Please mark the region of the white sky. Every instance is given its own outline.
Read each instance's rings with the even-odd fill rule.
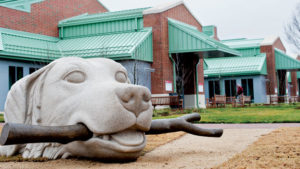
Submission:
[[[300,0],[185,0],[186,4],[202,25],[216,25],[218,29],[218,35],[220,39],[243,38],[261,38],[275,35],[280,36],[285,46],[290,54],[295,52],[285,40],[284,31],[284,25],[288,23],[294,11],[296,4],[300,2]],[[166,2],[175,1],[173,0],[99,0],[111,11],[116,11],[120,10],[154,6]]]

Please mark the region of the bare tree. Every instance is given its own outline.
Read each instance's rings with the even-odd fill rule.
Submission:
[[[298,3],[295,9],[295,11],[293,15],[292,19],[287,25],[286,24],[284,28],[285,30],[285,34],[287,41],[295,47],[295,50],[297,50],[297,52],[300,52],[300,3]]]

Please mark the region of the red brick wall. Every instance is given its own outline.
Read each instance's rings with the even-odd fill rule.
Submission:
[[[217,33],[217,27],[214,27],[214,37],[213,38],[218,41],[219,41],[219,39]]]
[[[277,48],[285,52],[286,52],[286,50],[281,40],[278,38],[273,45],[274,48]]]
[[[274,95],[275,93],[275,88],[277,88],[277,92],[278,92],[277,81],[275,65],[275,54],[274,47],[271,45],[267,46],[262,46],[260,47],[261,53],[266,53],[267,61],[267,79],[271,80],[266,85],[267,96],[268,95]]]
[[[297,75],[297,71],[291,71],[291,85],[292,83],[291,92],[291,96],[297,96],[298,88]]]
[[[275,62],[275,48],[277,48],[285,52],[286,50],[282,43],[280,39],[278,38],[274,43],[274,44],[266,46],[261,46],[260,49],[261,53],[266,53],[267,57],[267,74],[268,72],[267,79],[271,80],[270,81],[270,83],[267,83],[266,86],[266,90],[268,95],[272,95],[275,94],[275,88],[277,88],[277,94],[279,91],[277,81],[276,71]]]
[[[0,27],[5,28],[23,31],[40,34],[58,37],[58,28],[57,26],[59,21],[68,18],[79,15],[85,13],[97,13],[106,12],[107,10],[96,0],[46,0],[41,2],[32,4],[30,13],[12,9],[4,7],[0,7]]]
[[[184,5],[180,5],[161,13],[155,14],[149,14],[144,16],[144,27],[152,27],[153,31],[153,62],[152,67],[155,71],[152,75],[151,79],[152,91],[153,94],[158,94],[169,93],[165,89],[165,84],[164,86],[166,80],[173,81],[173,76],[172,63],[169,57],[168,27],[168,23],[167,18],[172,18],[186,23],[192,25],[196,26],[202,32],[202,27],[192,15],[185,7]],[[174,90],[174,85],[173,88]]]
[[[297,71],[291,71],[291,82],[292,80],[291,84],[294,86],[291,88],[291,96],[297,96],[298,91],[299,93],[298,88],[299,90],[298,84],[299,86],[297,76]],[[298,55],[296,59],[299,60],[300,60],[300,58]]]
[[[206,94],[204,92],[204,73],[203,68],[204,68],[203,64],[204,66],[204,61],[202,53],[199,53],[200,59],[198,66],[198,83],[201,83],[203,86],[203,92],[199,92],[199,94],[204,94],[202,95]]]

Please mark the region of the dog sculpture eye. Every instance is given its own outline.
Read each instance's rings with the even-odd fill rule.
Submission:
[[[120,71],[118,71],[115,76],[115,78],[118,82],[122,83],[126,83],[127,81],[127,77],[125,73]]]
[[[68,81],[66,82],[75,83],[81,83],[85,81],[85,74],[82,72],[78,71],[74,71],[69,73],[64,77],[64,80]]]

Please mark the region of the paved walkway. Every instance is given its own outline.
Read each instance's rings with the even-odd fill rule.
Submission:
[[[252,123],[234,124],[208,124],[204,123],[206,124],[196,124],[200,127],[207,128],[213,128],[230,129],[274,129],[284,127],[300,127],[300,123]]]
[[[195,124],[199,126],[199,127],[208,128],[213,128],[230,129],[276,129],[282,127],[300,127],[300,123],[252,123],[234,124],[212,124],[203,123],[199,124]],[[3,126],[4,124],[5,123],[0,123],[0,126]]]

